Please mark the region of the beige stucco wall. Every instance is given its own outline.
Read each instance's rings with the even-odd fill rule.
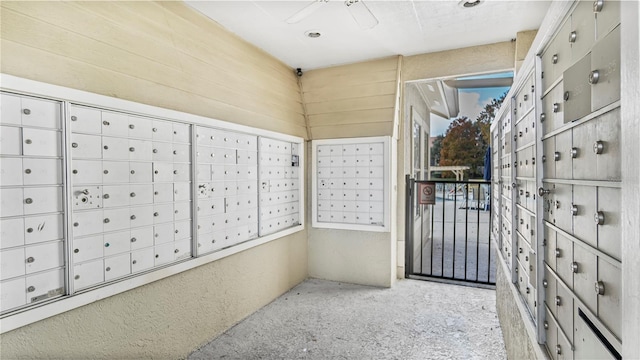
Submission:
[[[307,137],[297,78],[290,68],[179,2],[3,2],[1,6],[1,72],[12,75],[270,130]],[[179,274],[0,335],[0,358],[5,359],[27,358],[126,359],[155,358],[168,359],[182,357],[307,278],[307,232],[303,231]]]

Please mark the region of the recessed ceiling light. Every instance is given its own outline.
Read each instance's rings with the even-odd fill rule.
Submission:
[[[480,4],[481,2],[481,0],[464,0],[462,1],[458,4],[465,8],[469,8],[474,7]]]
[[[305,32],[305,35],[310,38],[317,38],[321,36],[321,33],[318,31],[314,31],[313,30]]]

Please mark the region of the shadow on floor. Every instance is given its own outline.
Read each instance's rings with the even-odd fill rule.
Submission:
[[[414,280],[400,280],[390,289],[386,289],[310,279],[291,290],[193,353],[187,359],[391,359],[505,359],[506,355],[495,307],[495,291],[491,290]]]

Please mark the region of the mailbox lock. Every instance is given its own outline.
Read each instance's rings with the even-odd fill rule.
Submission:
[[[105,243],[104,245],[105,247],[109,247],[110,245],[110,243]]]
[[[104,270],[109,271],[112,269],[109,267],[108,267]]]
[[[77,117],[75,116],[71,116],[71,121],[77,121]]]
[[[595,0],[593,4],[593,11],[596,12],[600,12],[602,9],[604,4],[604,0]]]
[[[555,303],[557,306],[561,306],[562,305],[561,298],[560,296],[556,296],[555,299]]]
[[[604,142],[600,141],[596,141],[593,146],[593,150],[595,154],[602,154],[604,149]]]
[[[572,148],[570,153],[572,158],[577,158],[579,153],[579,149],[574,147],[575,148]]]
[[[600,74],[598,70],[594,70],[590,72],[588,80],[590,84],[596,84],[598,83]]]
[[[109,174],[109,171],[108,170],[104,170],[103,173],[105,174]]]
[[[540,122],[544,122],[546,118],[546,114],[545,113],[541,113],[540,116]]]
[[[25,201],[26,204],[32,204],[33,202],[34,201],[30,198],[26,198]]]
[[[110,195],[108,194],[104,194],[103,197],[105,199],[109,199],[110,197]]]
[[[524,101],[527,101],[528,99],[528,95],[526,94],[525,93],[523,97]]]
[[[571,209],[571,213],[573,216],[577,216],[579,211],[578,206],[574,204],[573,203]]]
[[[34,257],[28,257],[26,260],[27,263],[33,263],[35,261]]]
[[[548,329],[549,327],[547,320],[546,322],[545,320],[543,325],[545,329]]]
[[[130,129],[134,129],[135,127],[135,125],[134,124],[130,124],[129,127]]]
[[[134,260],[133,259],[132,264],[136,265],[134,264],[137,264],[137,260]]]
[[[25,173],[27,174],[31,174],[32,170],[31,172],[31,169],[25,169]]]
[[[135,191],[134,193],[133,191],[131,194],[130,192],[130,197],[135,197],[136,195]]]
[[[74,249],[74,253],[79,253],[79,249]]]
[[[159,214],[158,212],[154,212],[154,216],[156,217],[160,215]]]
[[[543,287],[547,288],[548,286],[548,281],[545,279],[544,278],[542,282],[543,286]]]
[[[555,254],[556,258],[560,258],[562,257],[562,253],[561,249],[557,248],[556,247]]]
[[[554,159],[555,161],[559,161],[561,159],[561,155],[560,152],[555,152],[554,155]]]
[[[563,97],[565,101],[568,101],[570,98],[570,93],[571,92],[567,91],[564,93],[564,97]]]
[[[575,43],[577,39],[577,33],[576,31],[572,31],[570,34],[569,38],[569,42],[571,43]]]
[[[546,161],[546,155],[543,155],[542,160],[544,164]]]
[[[159,130],[157,128],[153,128],[152,130],[153,132],[157,132]]]
[[[174,174],[178,174],[178,171],[176,170],[173,171]]]
[[[179,251],[179,249],[175,249],[174,252],[175,253],[177,254]]]
[[[76,280],[80,279],[80,275],[75,275],[74,279]]]
[[[553,106],[553,112],[556,113],[560,111],[560,107],[559,103],[554,103]]]
[[[136,215],[131,215],[130,218],[131,220],[135,220],[136,219]]]
[[[33,228],[28,228],[27,231],[27,233],[32,233],[33,232]]]
[[[518,253],[522,253],[523,251],[523,249],[521,248],[519,248]]]
[[[530,289],[528,286],[526,289],[526,293],[529,294],[530,293]]]
[[[558,60],[558,55],[556,54],[555,53],[552,57],[552,62],[553,64],[557,64]]]
[[[538,190],[538,195],[540,196],[544,196],[550,193],[551,191],[547,189],[545,189],[541,187]]]
[[[157,149],[153,149],[153,153],[157,153],[159,151]]]
[[[103,221],[105,222],[103,223],[109,223],[110,221],[110,219],[109,218],[105,218]]]
[[[103,121],[103,125],[108,126],[111,124],[107,121]]]
[[[605,216],[603,212],[600,211],[595,214],[594,219],[597,225],[603,225],[605,221]]]
[[[110,149],[109,148],[106,144],[103,148],[106,150]]]
[[[29,286],[27,289],[28,292],[33,292],[35,291],[35,287],[33,286]]]
[[[577,262],[573,262],[570,264],[570,268],[573,273],[578,273],[578,264]]]
[[[73,226],[76,227],[80,226],[79,225],[79,223],[78,222],[74,222]]]
[[[525,197],[529,198],[530,196],[530,192],[528,191],[526,192],[525,193]]]
[[[175,155],[177,155],[177,150],[174,150],[173,153]]]
[[[71,172],[74,174],[78,174],[78,170],[75,169]]]
[[[135,152],[135,148],[134,147],[130,147],[129,150],[131,152]]]
[[[524,223],[524,219],[520,219],[520,224],[522,225]]]
[[[25,108],[24,110],[23,108],[23,113],[26,115],[30,115],[31,112],[30,109]]]
[[[604,295],[605,293],[605,286],[603,282],[601,281],[597,281],[595,284],[595,292],[599,295]]]
[[[561,347],[562,346],[558,345],[556,347],[556,352],[559,356],[560,355],[562,354]]]

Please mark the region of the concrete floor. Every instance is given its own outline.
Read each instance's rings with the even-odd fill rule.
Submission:
[[[304,282],[191,354],[187,359],[422,359],[505,359],[506,355],[495,307],[495,291],[491,290],[414,280],[400,280],[392,289],[386,289],[311,279]]]

